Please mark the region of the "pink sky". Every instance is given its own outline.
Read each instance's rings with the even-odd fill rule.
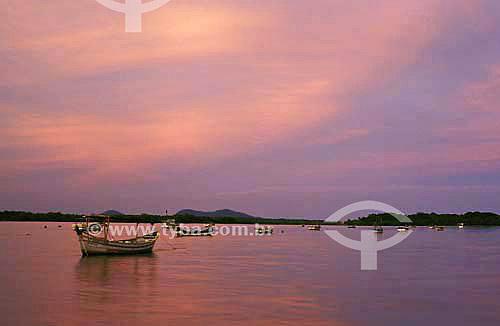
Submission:
[[[107,9],[93,0],[71,1],[18,0],[5,2],[0,13],[0,152],[0,210],[96,212],[111,208],[131,213],[173,211],[184,208],[203,209],[230,208],[261,216],[300,216],[325,217],[342,206],[361,200],[380,200],[408,212],[423,211],[462,212],[472,210],[500,211],[500,107],[500,4],[496,0],[318,1],[279,0],[275,1],[173,0],[158,10],[143,15],[142,33],[124,33],[124,15]]]

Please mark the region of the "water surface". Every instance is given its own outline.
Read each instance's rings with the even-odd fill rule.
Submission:
[[[269,237],[230,237],[160,239],[153,255],[118,257],[81,257],[77,240],[69,222],[58,228],[56,223],[18,223],[0,222],[0,245],[2,249],[0,275],[2,325],[299,325],[500,325],[500,228],[469,228],[461,231],[451,227],[442,233],[420,227],[406,240],[395,247],[378,253],[378,271],[360,271],[360,253],[339,245],[322,232],[313,232],[299,226],[277,226],[275,234]],[[359,240],[360,229],[341,229],[345,235]],[[384,237],[392,235],[395,230],[386,230]]]

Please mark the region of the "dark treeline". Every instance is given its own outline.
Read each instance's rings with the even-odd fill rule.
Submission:
[[[494,213],[482,212],[469,212],[464,214],[448,214],[426,213],[418,213],[407,216],[413,221],[413,225],[421,226],[434,225],[451,226],[459,223],[463,223],[466,225],[476,225],[491,226],[500,225],[500,215]],[[372,225],[377,224],[381,225],[394,226],[401,224],[396,218],[389,214],[372,214],[368,216],[358,219],[345,221],[345,224],[362,225]]]
[[[162,216],[145,214],[139,215],[122,215],[110,216],[111,222],[120,223],[162,223],[174,217],[177,223],[204,223],[227,224],[283,224],[281,225],[319,224],[324,222],[320,220],[292,219],[285,219],[281,218],[277,219],[269,218],[247,217],[206,217],[185,215]],[[35,222],[39,221],[54,222],[81,222],[85,221],[85,216],[76,214],[65,214],[57,212],[42,213],[38,213],[11,211],[4,211],[0,213],[0,221],[30,221]],[[91,220],[99,220],[99,217],[92,217]]]
[[[0,221],[11,221],[52,222],[82,222],[86,220],[85,215],[75,214],[69,214],[57,212],[39,213],[12,211],[4,211],[0,213]],[[112,222],[134,223],[138,222],[143,223],[158,223],[162,222],[167,218],[153,215],[143,214],[141,215],[128,215],[110,216]],[[89,219],[93,221],[102,220],[102,218],[89,216]]]
[[[247,217],[207,217],[184,215],[163,216],[146,214],[139,215],[123,215],[111,216],[111,221],[125,223],[162,223],[174,217],[177,223],[204,223],[227,224],[254,224],[256,223],[263,224],[297,225],[308,224],[323,224],[322,220],[271,218]],[[420,213],[408,215],[415,225],[421,226],[432,225],[455,225],[462,222],[466,225],[478,225],[491,226],[500,225],[500,215],[494,213],[478,212],[469,212],[464,214],[450,214]],[[81,222],[85,220],[84,215],[72,214],[65,214],[57,212],[41,213],[37,213],[13,211],[4,211],[0,213],[0,221],[30,221],[35,222],[39,221],[54,222]],[[359,219],[348,220],[343,224],[364,225],[372,225],[377,224],[382,225],[393,226],[401,224],[391,214],[373,214]],[[92,220],[99,220],[97,217]]]

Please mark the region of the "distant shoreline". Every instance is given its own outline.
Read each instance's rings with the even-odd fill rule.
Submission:
[[[326,223],[322,220],[297,219],[275,218],[247,217],[209,217],[186,215],[161,216],[157,215],[142,214],[140,215],[121,215],[111,216],[111,221],[115,223],[163,223],[170,219],[175,219],[177,223],[183,223],[187,224],[191,223],[240,224],[262,224],[285,225],[308,225],[312,224],[335,225],[346,225],[369,226],[376,224],[387,226],[396,226],[400,224],[394,217],[388,214],[372,214],[368,216],[357,219],[352,219],[339,223]],[[483,212],[470,212],[463,214],[448,214],[426,213],[419,213],[407,215],[413,222],[412,224],[418,226],[438,225],[447,226],[454,226],[458,223],[463,223],[469,226],[500,226],[500,215],[495,213]],[[81,222],[85,220],[85,215],[56,213],[39,213],[12,211],[4,211],[0,213],[0,222],[76,222]]]
[[[444,226],[455,226],[459,223],[463,223],[468,226],[500,226],[500,215],[489,212],[469,212],[462,214],[450,214],[428,213],[419,213],[407,215],[407,217],[414,223],[409,223],[407,224],[418,226],[429,226],[433,225]],[[372,214],[359,219],[345,221],[344,224],[351,225],[368,226],[373,225],[394,226],[401,225],[392,215],[384,213],[385,214]]]
[[[293,225],[316,224],[326,224],[321,220],[292,219],[276,218],[244,217],[208,217],[188,215],[180,215],[164,216],[143,214],[141,215],[110,215],[111,222],[118,223],[163,223],[170,219],[175,219],[177,223],[186,223],[184,224],[195,223],[238,224],[256,224]],[[43,213],[21,212],[4,211],[0,213],[0,221],[21,222],[81,222],[85,221],[85,215],[54,213]],[[99,218],[93,217],[89,217],[94,220],[99,220]],[[337,223],[325,223],[333,225]]]

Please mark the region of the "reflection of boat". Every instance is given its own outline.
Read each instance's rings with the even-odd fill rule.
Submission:
[[[464,229],[464,223],[458,223],[457,226],[458,229]]]
[[[120,301],[124,309],[133,309],[142,304],[151,304],[152,292],[156,291],[152,284],[158,284],[160,275],[158,275],[160,265],[157,256],[153,253],[147,254],[125,256],[127,255],[110,255],[88,256],[78,259],[75,263],[73,277],[74,284],[78,284],[78,291],[74,291],[65,295],[74,297],[75,302],[78,302],[78,315],[82,316],[95,314],[97,308],[101,314],[101,311],[98,307],[107,307],[116,303],[118,298],[128,298],[133,292],[134,300],[124,300]]]
[[[407,226],[399,226],[397,229],[398,232],[407,232],[409,229],[409,227]]]
[[[130,239],[122,240],[116,240],[110,239],[110,234],[109,230],[110,220],[109,216],[98,216],[102,221],[98,223],[90,223],[88,217],[85,223],[73,225],[73,229],[78,236],[81,250],[83,256],[96,255],[136,254],[151,253],[156,242],[159,237],[158,232],[155,232]]]
[[[274,230],[272,226],[256,226],[255,230],[257,234],[272,234]]]
[[[180,226],[176,226],[176,237],[197,236],[212,236],[213,231],[212,227],[210,227],[203,229],[197,226],[192,227],[192,228]]]
[[[321,225],[310,225],[309,227],[308,225],[308,230],[315,231],[320,231],[321,229]]]

